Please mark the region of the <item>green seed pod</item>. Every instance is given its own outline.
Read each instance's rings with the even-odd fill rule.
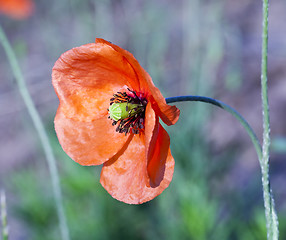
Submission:
[[[125,103],[113,103],[113,104],[109,106],[109,110],[110,118],[114,120],[114,121],[118,121],[124,119],[125,119],[136,114],[136,110],[134,109],[138,108],[139,104],[134,104],[123,102]]]

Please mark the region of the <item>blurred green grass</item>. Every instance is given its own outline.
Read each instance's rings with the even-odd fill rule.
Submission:
[[[243,144],[230,143],[222,152],[215,154],[208,137],[209,123],[214,115],[212,107],[199,103],[177,104],[181,110],[181,115],[177,125],[166,128],[171,137],[171,150],[176,162],[174,177],[170,187],[154,200],[148,203],[136,206],[125,204],[112,199],[99,183],[100,167],[82,167],[68,158],[59,145],[53,129],[53,119],[57,106],[57,101],[50,83],[50,75],[52,66],[61,53],[71,48],[94,41],[95,37],[102,37],[131,51],[148,72],[166,97],[185,94],[215,96],[220,94],[221,89],[232,92],[242,90],[241,33],[233,26],[225,20],[225,1],[203,1],[195,0],[174,2],[170,1],[97,0],[99,1],[81,0],[50,1],[38,0],[36,4],[36,13],[31,19],[21,22],[16,22],[0,17],[18,55],[29,85],[42,81],[52,99],[38,105],[39,109],[44,119],[57,156],[66,213],[72,239],[190,239],[207,240],[225,239],[254,240],[266,239],[266,231],[258,162],[255,174],[247,177],[247,182],[238,175],[231,176]],[[19,239],[43,240],[59,239],[59,231],[47,167],[40,147],[36,143],[34,155],[19,167],[15,169],[2,179],[5,187],[13,195],[8,218],[17,220],[25,230]],[[285,214],[286,208],[282,205],[280,213],[281,239],[286,238],[286,219]],[[23,127],[31,130],[32,137],[36,138],[27,116],[21,112]],[[227,37],[231,52],[226,55],[225,34]],[[34,98],[37,103],[41,97],[36,91]],[[3,77],[11,78],[9,72],[4,72]],[[39,67],[42,73],[35,73]],[[11,228],[12,236],[15,229]],[[223,80],[217,79],[223,75]]]

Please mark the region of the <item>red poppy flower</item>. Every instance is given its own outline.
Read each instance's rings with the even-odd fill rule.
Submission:
[[[34,7],[34,5],[32,1],[30,0],[0,0],[0,12],[2,12],[4,14],[16,19],[22,19],[27,17],[31,15],[33,11]]]
[[[139,64],[132,54],[121,48],[102,39],[96,39],[95,43],[88,44],[69,50],[60,57],[55,64],[52,75],[52,83],[59,98],[60,104],[55,119],[55,129],[60,143],[64,151],[75,161],[82,165],[98,165],[103,163],[100,182],[105,189],[115,198],[126,203],[137,204],[151,200],[167,188],[172,178],[174,167],[174,160],[170,151],[170,137],[159,122],[159,116],[166,125],[173,125],[179,118],[179,110],[174,106],[167,105],[165,100],[160,92],[154,85],[150,76]]]

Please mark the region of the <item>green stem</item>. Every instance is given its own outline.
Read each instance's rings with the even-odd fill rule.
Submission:
[[[262,157],[262,153],[261,146],[257,137],[255,133],[246,120],[234,109],[228,105],[223,102],[216,100],[212,98],[199,96],[176,96],[178,97],[174,97],[166,98],[166,102],[169,103],[179,102],[186,101],[196,101],[208,103],[214,105],[223,109],[230,113],[240,122],[247,132],[253,143],[257,153],[259,159],[263,158]]]
[[[43,147],[44,153],[45,153],[51,177],[53,192],[55,199],[57,212],[58,214],[61,233],[63,240],[69,240],[69,233],[63,208],[62,200],[62,196],[59,181],[60,183],[57,169],[56,162],[53,151],[48,138],[47,132],[46,132],[42,121],[38,113],[31,97],[29,93],[21,71],[16,57],[14,52],[4,32],[0,25],[0,41],[2,44],[8,58],[10,64],[20,92],[29,113],[31,117],[38,134]]]
[[[0,197],[1,213],[2,229],[2,240],[8,240],[9,234],[8,230],[7,217],[6,203],[6,199],[4,190],[3,189],[0,193]]]
[[[274,240],[278,239],[279,232],[278,231],[278,219],[274,207],[274,200],[271,193],[270,183],[268,171],[269,171],[268,158],[266,163],[264,159],[266,153],[263,151],[258,139],[254,131],[243,117],[234,109],[228,105],[218,100],[206,97],[198,96],[179,96],[177,97],[166,98],[166,102],[169,103],[179,102],[186,101],[196,101],[208,103],[214,105],[223,109],[232,114],[242,125],[248,134],[254,146],[257,153],[261,168],[264,202],[266,217],[267,233],[268,239]]]
[[[262,109],[263,119],[263,134],[262,155],[261,164],[262,180],[264,200],[265,211],[267,230],[267,238],[272,240],[276,240],[279,236],[278,223],[278,218],[275,209],[274,200],[272,195],[272,191],[270,186],[269,173],[269,158],[270,136],[270,131],[269,108],[268,100],[267,79],[268,45],[268,11],[269,5],[268,0],[263,0],[263,19],[262,42],[262,49],[261,72],[261,87],[262,103],[263,111]]]

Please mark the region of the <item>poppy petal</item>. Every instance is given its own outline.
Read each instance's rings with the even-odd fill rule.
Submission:
[[[148,73],[143,69],[139,63],[131,53],[124,49],[112,43],[100,38],[96,38],[96,43],[99,43],[104,44],[109,46],[113,49],[124,58],[126,62],[130,67],[132,69],[135,76],[134,80],[134,82],[135,80],[137,85],[133,86],[132,90],[137,91],[148,94],[148,87],[145,80],[143,80],[147,77],[151,78],[150,77]]]
[[[153,155],[150,159],[148,166],[148,173],[147,171],[147,167],[145,139],[145,135],[129,135],[133,137],[128,144],[115,157],[104,164],[102,169],[100,181],[103,187],[108,191],[111,196],[120,201],[131,204],[140,204],[150,200],[161,194],[163,190],[167,188],[172,179],[174,168],[174,160],[170,152],[168,135],[161,125],[159,125],[156,145],[154,150]],[[152,177],[151,181],[147,173]],[[160,148],[161,143],[163,147]]]
[[[62,111],[67,117],[76,120],[89,122],[99,118],[106,114],[106,110],[109,106],[110,100],[115,92],[128,88],[137,88],[136,76],[133,69],[123,56],[108,45],[104,43],[91,43],[70,50],[61,55],[55,64],[52,75],[52,83],[59,98]]]
[[[148,103],[146,107],[145,120],[145,137],[146,155],[146,159],[150,159],[152,156],[154,152],[155,147],[158,136],[159,130],[158,132],[159,123],[159,119],[152,107],[151,103]]]
[[[158,128],[154,130],[158,132],[158,133],[153,135],[154,140],[156,137],[156,141],[154,144],[153,149],[151,154],[149,154],[147,169],[148,175],[150,180],[150,184],[153,188],[159,185],[163,179],[169,177],[167,178],[171,181],[173,173],[170,175],[171,171],[167,177],[165,172],[166,164],[166,160],[168,157],[172,159],[173,166],[174,168],[174,160],[170,152],[170,138],[168,134],[163,127],[159,124]]]
[[[56,115],[55,120],[55,129],[60,143],[64,151],[75,161],[82,165],[98,165],[103,163],[108,160],[118,152],[126,142],[129,138],[123,134],[122,134],[115,131],[116,126],[112,126],[112,121],[105,116],[92,122],[84,122],[76,121],[72,119],[66,117],[59,109]]]
[[[150,186],[156,186],[162,181],[164,174],[164,166],[166,157],[170,144],[170,139],[167,133],[159,123],[158,116],[155,115],[155,111],[152,109],[151,104],[148,104],[146,108],[146,115],[145,122],[146,120],[145,134],[146,156],[148,161],[147,170],[150,181]]]
[[[167,104],[163,96],[158,88],[154,85],[150,76],[141,66],[139,63],[131,53],[123,49],[118,46],[106,41],[103,39],[96,39],[96,42],[100,43],[104,43],[111,46],[113,48],[126,58],[128,62],[132,67],[137,75],[138,80],[140,89],[133,89],[141,92],[148,93],[147,99],[149,95],[151,99],[153,107],[164,123],[168,125],[172,125],[176,123],[179,117],[180,111],[176,106],[172,106]]]
[[[167,104],[165,99],[162,95],[158,88],[154,87],[154,88],[150,87],[151,91],[152,91],[152,95],[150,100],[156,112],[163,121],[164,123],[168,125],[168,126],[173,125],[178,121],[180,113],[180,111],[177,107],[173,105],[173,106]],[[153,83],[151,84],[154,86]]]
[[[1,12],[13,18],[18,19],[23,19],[30,16],[32,13],[34,9],[34,5],[32,1],[30,0],[0,0],[0,12]]]

